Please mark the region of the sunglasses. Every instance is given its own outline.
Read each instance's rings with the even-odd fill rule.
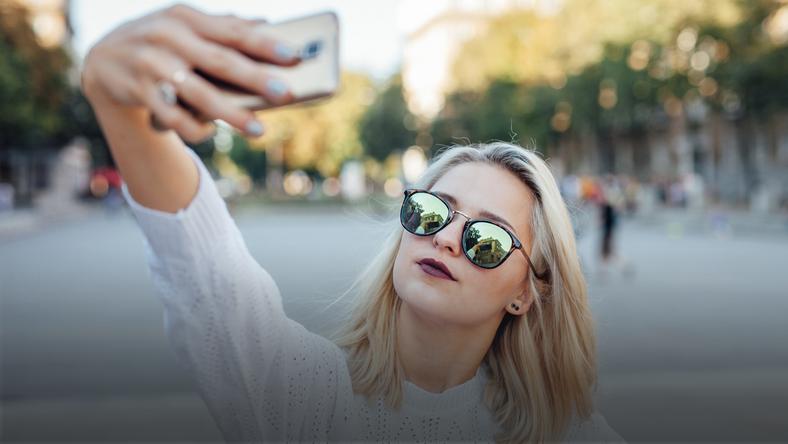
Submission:
[[[530,259],[524,250],[521,242],[513,233],[495,221],[484,219],[473,219],[461,212],[455,210],[441,197],[429,191],[417,189],[407,189],[404,193],[405,197],[400,212],[400,222],[407,231],[418,236],[428,236],[433,235],[450,224],[455,214],[459,214],[467,219],[463,227],[461,243],[464,254],[471,263],[482,268],[491,269],[498,267],[508,258],[515,249],[519,249],[525,257],[532,272],[538,279],[545,280],[549,277],[549,270],[544,273],[537,273]]]

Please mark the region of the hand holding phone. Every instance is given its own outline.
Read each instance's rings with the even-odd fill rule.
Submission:
[[[338,28],[336,15],[329,13],[318,14],[300,19],[273,24],[231,16],[210,15],[184,5],[175,5],[154,12],[115,28],[91,48],[84,61],[81,82],[82,89],[99,116],[106,119],[118,109],[142,110],[158,130],[173,130],[185,141],[198,141],[210,136],[215,131],[209,121],[222,120],[250,136],[260,136],[265,129],[253,111],[327,96],[336,91],[339,81],[337,40]],[[294,53],[303,57],[304,63],[293,57]],[[294,48],[286,52],[281,48]]]
[[[296,51],[301,62],[289,67],[272,65],[266,70],[272,77],[284,80],[287,84],[293,99],[289,104],[305,102],[330,96],[337,91],[340,79],[338,41],[338,19],[334,12],[324,12],[272,24],[261,24],[253,31],[260,35],[284,43]],[[218,87],[223,99],[236,106],[252,110],[262,110],[284,105],[271,102],[259,94],[242,88],[221,80],[200,71],[196,72]]]

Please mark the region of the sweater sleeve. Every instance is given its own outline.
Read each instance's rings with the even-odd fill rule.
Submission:
[[[187,367],[225,439],[229,441],[283,441],[326,440],[337,400],[338,373],[346,368],[341,350],[329,340],[308,331],[300,324],[286,317],[278,288],[270,275],[251,256],[239,231],[205,166],[192,150],[187,149],[199,170],[199,189],[186,208],[171,214],[145,207],[135,201],[124,184],[121,190],[144,236],[147,260],[157,297],[163,302],[165,329],[179,361]]]

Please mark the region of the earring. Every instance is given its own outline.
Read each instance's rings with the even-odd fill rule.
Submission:
[[[519,311],[519,306],[517,306],[514,302],[513,304],[512,302],[511,307],[515,309],[515,311]]]

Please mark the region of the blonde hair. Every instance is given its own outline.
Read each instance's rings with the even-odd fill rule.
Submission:
[[[440,154],[428,168],[416,186],[428,190],[451,168],[467,162],[479,162],[503,168],[522,180],[532,192],[535,200],[530,223],[533,232],[531,259],[538,272],[550,271],[549,282],[541,282],[529,272],[530,290],[534,300],[528,313],[521,316],[505,315],[483,362],[488,378],[483,399],[501,429],[495,441],[538,442],[561,439],[573,416],[588,417],[593,411],[592,391],[596,381],[596,348],[592,317],[588,306],[586,284],[580,265],[568,211],[549,168],[536,151],[508,143],[495,143],[451,147]],[[352,287],[359,299],[343,328],[334,338],[338,345],[348,349],[348,366],[355,391],[371,398],[382,397],[390,408],[398,409],[402,399],[403,374],[396,347],[397,316],[401,302],[394,289],[393,270],[403,229],[399,225],[388,237],[379,253]]]

